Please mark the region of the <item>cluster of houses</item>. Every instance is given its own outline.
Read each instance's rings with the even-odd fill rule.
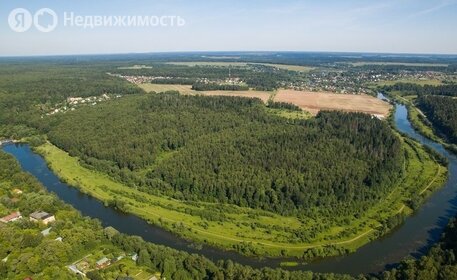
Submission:
[[[51,223],[56,221],[55,216],[46,212],[41,211],[37,211],[29,215],[29,220],[33,222],[41,223],[45,225],[47,225]],[[23,218],[22,213],[21,215],[20,211],[16,211],[4,217],[0,218],[0,222],[5,223],[10,223],[15,222]]]
[[[111,96],[107,94],[104,94],[100,96],[93,96],[82,98],[84,97],[71,97],[67,98],[66,102],[60,103],[55,106],[55,108],[52,108],[50,112],[46,113],[47,117],[48,116],[54,115],[60,113],[65,113],[69,111],[73,111],[77,109],[78,106],[86,105],[90,105],[93,106],[98,104],[98,103],[110,100],[113,97]],[[117,98],[121,97],[121,95],[115,95],[114,97]]]

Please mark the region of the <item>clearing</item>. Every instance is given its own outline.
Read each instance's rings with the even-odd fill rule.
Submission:
[[[147,92],[157,92],[174,91],[178,91],[182,94],[187,95],[195,95],[218,96],[231,96],[253,98],[258,98],[266,103],[271,96],[275,92],[248,90],[250,91],[198,91],[192,90],[192,86],[188,85],[163,84],[162,84],[141,84],[140,87]]]

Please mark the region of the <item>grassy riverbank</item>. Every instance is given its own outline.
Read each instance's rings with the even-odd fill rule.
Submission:
[[[417,96],[413,95],[407,96],[402,96],[400,92],[390,92],[389,97],[395,101],[405,105],[408,109],[408,119],[415,130],[424,136],[431,140],[441,144],[448,150],[456,154],[457,154],[457,145],[451,144],[446,141],[443,137],[441,137],[440,133],[434,129],[432,123],[428,119],[426,115],[416,106],[415,101]]]
[[[143,218],[152,224],[156,224],[187,239],[210,244],[221,248],[235,250],[247,255],[268,256],[290,256],[310,258],[342,254],[353,251],[389,230],[394,220],[401,219],[401,216],[411,214],[410,203],[419,197],[428,195],[430,191],[441,186],[445,179],[446,168],[438,165],[418,144],[405,140],[404,147],[408,160],[405,166],[405,175],[403,179],[392,192],[358,218],[341,217],[341,223],[329,224],[324,220],[319,218],[299,219],[295,217],[284,217],[273,213],[228,205],[205,203],[185,202],[143,193],[114,181],[106,175],[81,166],[78,159],[48,143],[37,148],[38,152],[43,155],[51,168],[58,176],[71,185],[78,187],[81,191],[105,202],[106,205],[115,205],[123,211],[131,213]],[[299,228],[316,229],[318,224],[324,229],[316,234],[314,239],[304,243],[296,242],[291,230]],[[209,212],[224,216],[224,221],[212,221],[208,216]]]

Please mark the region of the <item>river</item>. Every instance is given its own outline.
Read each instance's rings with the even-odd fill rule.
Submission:
[[[419,210],[412,216],[407,218],[404,224],[391,233],[362,247],[356,252],[347,256],[328,258],[308,264],[302,264],[296,267],[286,268],[293,270],[309,270],[317,272],[345,273],[355,275],[362,273],[369,273],[378,272],[397,263],[408,255],[419,256],[425,254],[430,247],[438,241],[450,218],[457,214],[457,157],[445,150],[443,146],[428,139],[415,132],[407,118],[407,110],[405,106],[398,104],[396,106],[395,121],[397,128],[420,142],[433,148],[449,160],[449,177],[444,187],[435,192]],[[106,207],[99,201],[60,181],[58,177],[48,168],[44,159],[32,151],[27,144],[6,144],[1,148],[6,152],[11,154],[17,159],[24,171],[31,173],[43,184],[48,191],[55,193],[58,197],[78,210],[84,215],[99,219],[104,226],[111,226],[125,234],[141,236],[147,241],[192,253],[198,253],[214,261],[230,259],[239,263],[258,268],[265,267],[279,267],[281,260],[277,259],[259,259],[246,257],[234,252],[228,252],[208,246],[203,246],[197,249],[192,243],[182,239],[156,226],[151,225],[136,216],[122,213],[110,207]]]

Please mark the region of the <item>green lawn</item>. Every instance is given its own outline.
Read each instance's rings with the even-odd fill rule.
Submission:
[[[183,237],[200,242],[205,242],[223,248],[232,249],[237,248],[241,253],[268,256],[295,256],[302,257],[305,250],[321,248],[326,246],[353,251],[378,236],[381,222],[401,212],[408,214],[412,212],[404,205],[408,200],[419,193],[428,185],[431,189],[439,187],[443,182],[446,169],[435,163],[419,145],[410,146],[405,143],[405,149],[410,159],[406,165],[407,176],[395,187],[390,195],[381,200],[359,218],[349,217],[341,217],[341,221],[346,220],[346,226],[342,226],[343,222],[336,224],[329,224],[325,219],[313,218],[301,220],[295,217],[285,217],[269,212],[233,206],[208,203],[188,203],[165,197],[150,195],[128,187],[111,179],[106,175],[83,167],[79,164],[78,159],[70,156],[65,152],[48,143],[37,149],[45,158],[54,171],[69,184],[77,187],[82,191],[105,202],[119,200],[125,203],[125,210],[143,218],[151,223],[159,225]],[[316,232],[315,238],[306,243],[300,243],[288,229],[311,228],[317,225],[327,225],[326,229]],[[215,222],[207,220],[197,214],[201,212],[222,213],[226,216],[225,222]]]

